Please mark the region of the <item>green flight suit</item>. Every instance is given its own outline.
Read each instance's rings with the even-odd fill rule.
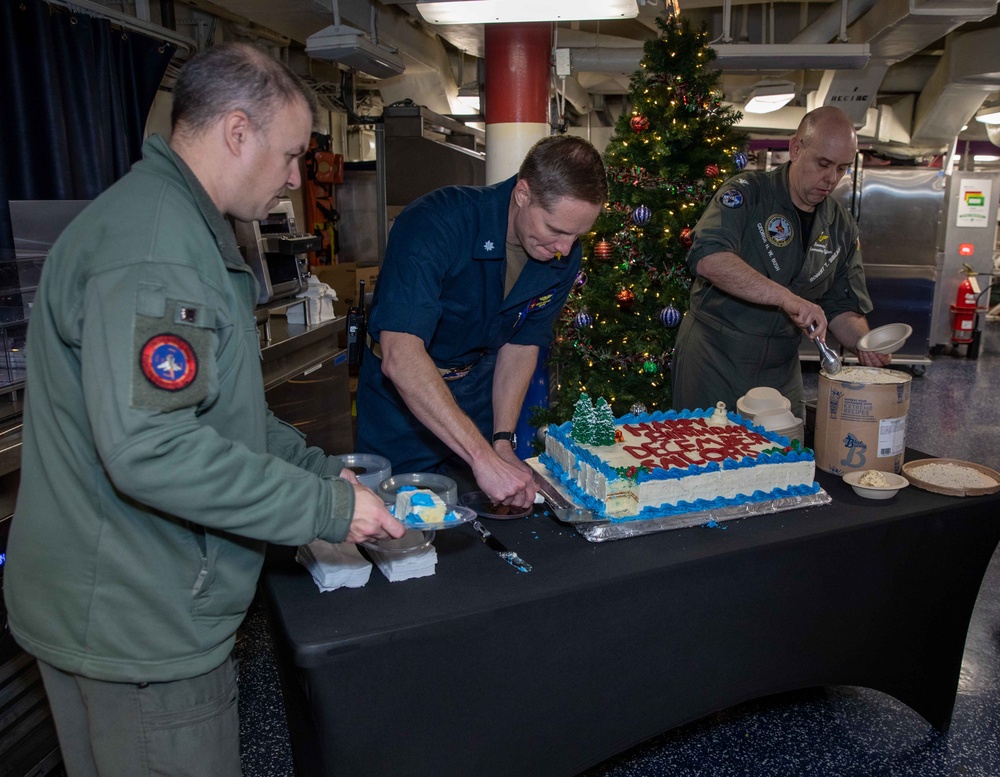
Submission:
[[[699,261],[716,252],[734,252],[756,271],[822,307],[828,320],[848,310],[866,315],[872,308],[865,283],[857,224],[844,207],[828,197],[816,207],[806,252],[803,246],[800,219],[790,196],[787,164],[765,173],[744,171],[722,185],[695,227],[687,262],[695,277],[688,311],[680,327],[673,362],[673,408],[678,409],[711,408],[720,400],[733,410],[737,399],[755,386],[772,386],[791,400],[793,412],[801,413],[802,383],[798,356],[802,332],[780,308],[747,302],[721,290],[696,274]]]

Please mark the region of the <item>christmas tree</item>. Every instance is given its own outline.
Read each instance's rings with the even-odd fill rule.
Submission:
[[[550,358],[556,391],[550,409],[538,409],[531,419],[536,426],[568,419],[581,392],[606,399],[617,417],[636,410],[669,409],[671,404],[670,365],[678,326],[687,307],[691,278],[685,262],[690,232],[716,189],[747,163],[742,147],[746,137],[731,128],[742,116],[723,104],[717,84],[721,74],[708,66],[716,55],[707,45],[707,30],[696,31],[667,4],[668,16],[657,20],[661,35],[645,44],[641,68],[632,77],[630,87],[631,111],[624,111],[604,154],[609,183],[609,202],[595,224],[593,234],[583,237],[584,264],[560,318]]]

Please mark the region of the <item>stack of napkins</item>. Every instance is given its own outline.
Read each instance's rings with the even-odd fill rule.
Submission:
[[[356,545],[349,543],[333,544],[317,538],[312,543],[298,547],[295,559],[309,570],[320,591],[330,591],[342,587],[356,588],[364,586],[368,582],[371,572],[371,564],[361,554]]]
[[[435,548],[431,545],[424,549],[402,554],[376,550],[366,547],[366,551],[387,579],[392,582],[433,575],[435,571],[437,556]]]

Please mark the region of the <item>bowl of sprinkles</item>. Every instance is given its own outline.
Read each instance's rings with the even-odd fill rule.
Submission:
[[[911,483],[916,487],[936,493],[947,495],[964,497],[990,494],[1000,492],[1000,473],[987,467],[970,462],[952,459],[936,458],[911,461],[903,465],[902,470]]]

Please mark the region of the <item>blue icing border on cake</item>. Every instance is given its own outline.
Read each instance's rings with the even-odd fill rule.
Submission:
[[[801,485],[788,488],[777,488],[769,492],[756,491],[751,495],[739,495],[729,499],[720,497],[713,500],[696,500],[692,502],[681,501],[672,505],[662,505],[656,508],[647,507],[635,515],[614,517],[608,517],[602,502],[583,491],[565,469],[547,453],[541,453],[539,460],[569,492],[577,503],[597,515],[613,523],[620,523],[635,520],[647,520],[695,512],[699,512],[777,499],[804,496],[818,493],[822,489],[815,480],[810,486]]]
[[[806,449],[800,451],[778,452],[750,457],[737,461],[726,459],[721,466],[717,461],[702,465],[692,464],[685,468],[676,467],[640,472],[635,480],[637,484],[655,480],[669,480],[715,472],[721,469],[729,470],[754,467],[760,465],[814,461],[814,451]],[[560,425],[550,424],[547,431],[580,460],[601,473],[610,484],[621,478],[618,472],[596,454],[581,447],[571,436],[572,422],[568,421]],[[673,410],[639,414],[630,413],[615,419],[615,426],[655,422],[709,418],[714,414],[714,410],[697,409],[677,411]],[[791,445],[788,438],[754,425],[741,415],[727,411],[727,418],[732,422],[783,448]]]

